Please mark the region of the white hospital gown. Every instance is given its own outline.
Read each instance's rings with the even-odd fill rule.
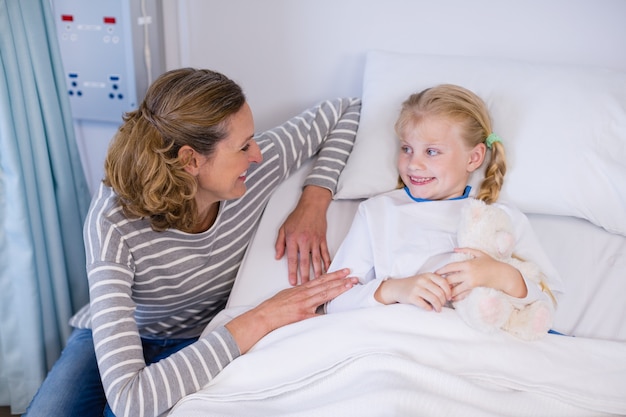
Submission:
[[[328,271],[349,268],[352,275],[359,278],[360,284],[328,303],[325,311],[333,313],[358,308],[382,305],[374,299],[374,293],[382,281],[388,278],[404,278],[423,272],[432,272],[450,262],[453,251],[457,245],[456,232],[462,210],[471,198],[449,200],[417,202],[410,197],[404,189],[399,189],[368,199],[360,204],[351,227],[333,259]],[[542,271],[551,290],[557,297],[562,291],[562,283],[558,273],[543,250],[526,216],[515,207],[502,203],[494,203],[506,211],[512,220],[516,242],[514,253],[526,260],[534,262]],[[548,295],[533,281],[524,276],[528,291],[527,296],[516,303],[521,306],[539,299],[548,299]]]

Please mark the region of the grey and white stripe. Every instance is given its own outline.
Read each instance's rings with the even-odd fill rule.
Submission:
[[[199,336],[206,324],[224,307],[246,250],[268,200],[274,189],[306,160],[317,154],[318,158],[305,183],[327,188],[334,192],[339,175],[346,163],[354,142],[360,113],[360,100],[343,98],[324,102],[306,111],[282,125],[255,137],[263,153],[263,163],[250,167],[246,181],[247,191],[243,198],[222,202],[214,225],[204,233],[190,234],[175,230],[154,232],[146,219],[128,219],[118,205],[115,192],[102,185],[92,203],[84,230],[91,303],[77,313],[69,323],[75,327],[92,328],[101,375],[109,403],[117,416],[155,416],[163,414],[185,395],[197,391],[239,354],[238,348],[229,332],[223,327],[160,362],[145,366],[140,337],[154,339],[187,338]]]

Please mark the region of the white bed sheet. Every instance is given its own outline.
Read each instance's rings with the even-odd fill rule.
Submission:
[[[626,414],[626,388],[623,383],[626,372],[626,345],[619,342],[553,335],[536,342],[523,342],[504,332],[487,334],[470,328],[450,308],[437,315],[409,305],[391,305],[322,316],[278,329],[261,340],[251,351],[234,361],[200,391],[182,400],[173,410],[171,417],[216,416],[360,416],[457,416],[574,417],[605,416]],[[224,311],[217,321],[224,321],[246,309],[242,307]]]

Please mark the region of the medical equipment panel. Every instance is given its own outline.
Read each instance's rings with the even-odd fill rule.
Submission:
[[[52,0],[52,6],[62,58],[68,94],[74,119],[90,120],[121,123],[123,113],[136,108],[151,81],[163,71],[164,65],[162,34],[162,20],[160,3],[156,0]]]

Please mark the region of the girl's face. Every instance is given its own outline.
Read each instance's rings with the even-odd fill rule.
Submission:
[[[246,102],[241,110],[234,114],[229,121],[227,126],[228,132],[227,136],[217,144],[215,151],[210,157],[195,153],[196,165],[192,173],[197,178],[198,184],[196,199],[199,209],[205,208],[216,202],[238,198],[244,195],[246,188],[245,182],[247,171],[251,163],[259,163],[263,160],[260,148],[253,138],[254,130],[254,124],[251,110]]]
[[[434,200],[443,200],[462,196],[470,175],[475,170],[480,167],[484,159],[486,146],[482,143],[469,150],[462,137],[462,128],[459,124],[440,116],[426,116],[418,123],[409,123],[402,134],[397,166],[400,177],[415,198]]]

